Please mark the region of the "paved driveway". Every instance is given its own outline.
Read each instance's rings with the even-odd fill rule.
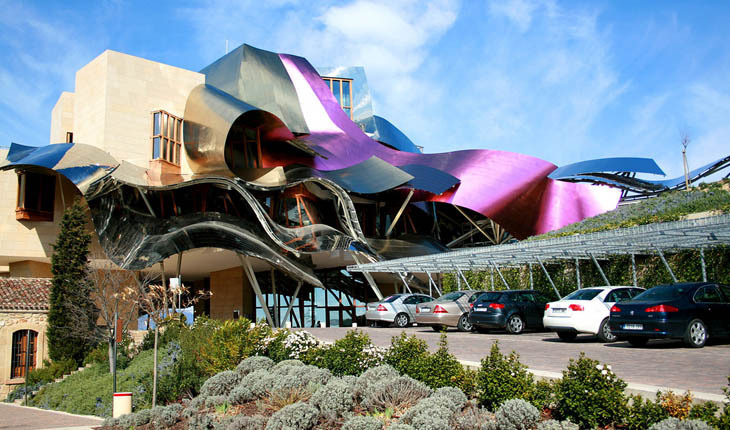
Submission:
[[[100,426],[103,420],[98,418],[68,414],[63,412],[50,411],[4,403],[0,403],[0,429],[36,430],[49,429],[82,430],[86,430],[96,426]]]
[[[488,354],[493,342],[498,340],[501,351],[505,354],[513,350],[520,354],[520,361],[532,370],[557,376],[568,366],[570,358],[577,358],[582,351],[589,357],[611,365],[614,372],[628,383],[672,389],[676,392],[690,391],[712,394],[704,398],[723,398],[723,387],[727,386],[730,373],[730,340],[696,349],[684,348],[681,343],[673,341],[650,341],[645,348],[634,348],[624,341],[605,345],[592,336],[581,335],[573,342],[567,343],[559,340],[554,333],[538,332],[528,332],[521,335],[510,335],[498,332],[488,334],[464,333],[451,330],[447,332],[450,352],[463,361],[478,362]],[[391,337],[404,331],[409,335],[413,334],[427,341],[431,349],[436,349],[440,334],[427,327],[412,327],[405,329],[362,327],[363,331],[369,335],[377,346],[389,346]],[[306,328],[313,334],[321,339],[330,341],[343,337],[349,328]]]

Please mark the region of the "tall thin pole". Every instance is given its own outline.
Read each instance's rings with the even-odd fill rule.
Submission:
[[[633,284],[635,287],[638,286],[637,277],[637,272],[636,265],[635,256],[632,252],[631,256],[632,272]]]
[[[581,289],[580,267],[580,261],[577,257],[575,260],[576,268],[576,273],[577,289]]]
[[[703,282],[707,282],[707,278],[706,265],[704,254],[704,249],[700,247],[701,271],[702,269],[702,280]]]
[[[115,309],[114,318],[114,327],[113,334],[114,338],[113,345],[113,357],[112,361],[113,371],[113,393],[117,392],[117,342],[118,332],[117,334],[118,326],[118,314],[117,309]]]

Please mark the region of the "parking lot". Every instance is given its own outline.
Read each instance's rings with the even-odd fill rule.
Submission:
[[[577,358],[582,351],[589,357],[611,365],[614,372],[632,386],[647,385],[648,392],[657,387],[664,389],[669,388],[677,392],[690,390],[705,399],[719,399],[724,397],[722,389],[727,386],[730,373],[730,339],[725,339],[720,342],[710,342],[703,348],[697,349],[685,348],[679,341],[651,341],[645,348],[635,348],[624,342],[605,344],[593,336],[581,335],[573,342],[567,343],[559,340],[555,334],[550,332],[527,332],[520,335],[513,335],[497,332],[486,334],[458,332],[452,329],[447,332],[450,351],[461,361],[478,362],[488,354],[493,342],[498,341],[503,354],[515,350],[520,356],[520,361],[539,374],[558,376],[567,366],[571,358]],[[385,347],[390,345],[391,338],[404,331],[409,335],[414,335],[426,341],[432,349],[436,349],[440,334],[427,327],[411,327],[404,329],[362,327],[358,329],[368,334],[377,346]],[[344,336],[350,328],[307,328],[311,333],[324,341],[333,341]]]

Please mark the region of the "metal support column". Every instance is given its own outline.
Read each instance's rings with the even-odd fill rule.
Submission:
[[[562,298],[555,285],[548,272],[539,257],[536,257],[539,264],[547,278],[554,291],[559,299]]]
[[[265,315],[268,324],[272,327],[274,327],[274,323],[273,321],[267,305],[260,288],[254,272],[249,261],[240,254],[237,255],[246,275],[248,278]]]
[[[506,281],[498,267],[494,262],[490,260],[490,262],[493,267],[496,271],[506,288],[509,290],[511,289],[507,282]]]
[[[632,272],[633,286],[638,286],[637,277],[637,271],[636,267],[635,254],[632,253],[631,256]]]
[[[403,283],[405,289],[404,292],[407,290],[408,293],[412,293],[412,291],[409,286],[406,280],[404,275],[400,272],[398,272],[399,275]]]
[[[463,278],[465,285],[466,283],[467,289],[471,290],[472,289],[469,283],[460,269],[457,268],[458,274]]]
[[[673,281],[673,283],[677,283],[678,281],[676,277],[668,263],[660,249],[656,248],[657,252],[660,257],[661,260],[665,266],[669,273]]]
[[[302,281],[299,281],[296,288],[288,307],[284,317],[284,325],[288,321],[292,310],[294,305],[295,300],[297,297],[301,287],[303,283]],[[302,324],[303,326],[303,322],[302,320]]]
[[[575,260],[576,268],[576,273],[577,289],[581,289],[580,267],[580,261],[577,257]]]
[[[144,191],[142,189],[138,188],[137,189],[137,190],[142,198],[151,215],[156,218],[155,212],[154,211],[146,196]]]
[[[476,229],[480,232],[491,242],[496,243],[496,241],[491,237],[475,222],[458,206],[453,204],[451,205],[458,210]]]
[[[534,290],[534,284],[532,268],[532,263],[528,263],[529,277],[530,285],[530,289],[533,290]]]
[[[378,300],[382,300],[383,296],[377,285],[369,272],[363,271],[362,273],[365,278],[378,299]],[[356,264],[360,265],[362,264],[355,253],[352,254],[354,260]]]
[[[590,254],[592,260],[597,268],[601,276],[606,284],[606,286],[611,286],[610,282],[606,276],[599,263],[593,254],[594,253],[589,253],[589,256]]]
[[[408,204],[414,193],[414,189],[411,189],[408,194],[405,200],[390,225],[386,232],[385,237],[389,237],[391,233]]]
[[[701,271],[702,269],[702,280],[703,282],[707,282],[707,278],[706,265],[704,254],[704,249],[700,247]]]
[[[493,268],[490,268],[490,284],[491,290],[494,290],[494,272]]]
[[[432,284],[434,289],[435,288],[439,295],[440,297],[442,294],[442,293],[439,287],[435,281],[433,279],[430,272],[426,272],[426,273],[429,278],[429,283],[430,287]],[[433,295],[431,294],[430,294],[431,296]]]

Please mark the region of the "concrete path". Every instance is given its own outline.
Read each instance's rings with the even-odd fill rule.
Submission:
[[[697,399],[720,401],[725,399],[722,389],[727,386],[730,373],[730,341],[726,340],[721,343],[710,344],[700,349],[685,348],[682,344],[674,341],[650,341],[646,347],[636,349],[625,342],[603,344],[594,336],[582,335],[573,342],[561,342],[553,332],[527,332],[520,335],[509,335],[501,331],[488,334],[472,333],[463,333],[450,329],[447,333],[450,352],[465,364],[479,366],[480,360],[488,354],[494,341],[498,341],[502,353],[506,354],[514,350],[520,355],[520,361],[537,375],[550,378],[559,378],[568,365],[571,358],[576,359],[582,351],[589,357],[611,365],[614,372],[629,384],[629,391],[647,394],[653,398],[656,391],[670,389],[679,394],[689,389]],[[404,331],[409,335],[414,335],[426,341],[432,350],[436,349],[440,335],[429,327],[411,327],[404,329],[359,327],[370,336],[376,346],[389,347],[392,338]],[[324,341],[333,341],[344,336],[349,328],[306,328],[311,333]]]
[[[6,403],[0,403],[0,429],[29,430],[59,429],[68,430],[89,430],[102,424],[103,420],[95,417],[69,414],[64,412],[52,411]]]

